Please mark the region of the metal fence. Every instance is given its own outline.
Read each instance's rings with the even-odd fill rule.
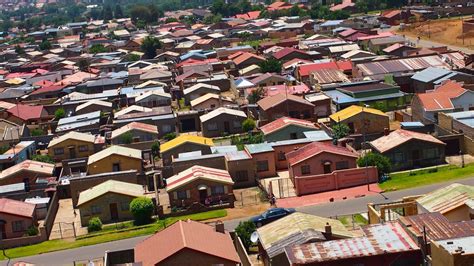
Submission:
[[[234,193],[236,200],[234,204],[236,206],[245,206],[259,204],[268,200],[265,193],[259,188],[255,189],[244,189],[236,191],[234,191]]]
[[[57,222],[59,223],[54,223],[50,235],[50,239],[59,239],[72,238],[76,238],[76,232],[77,228],[80,228],[80,224],[76,224],[73,222],[69,223],[63,222]]]
[[[343,215],[339,215],[328,217],[331,219],[333,219],[341,221],[346,227],[351,228],[354,230],[358,229],[362,226],[368,224],[368,212],[360,212],[362,213],[347,214]]]

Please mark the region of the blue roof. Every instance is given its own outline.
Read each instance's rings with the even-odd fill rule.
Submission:
[[[437,79],[441,78],[444,76],[448,75],[452,71],[446,69],[440,68],[430,67],[418,72],[412,76],[412,79],[415,80],[422,82],[430,82]]]
[[[271,142],[270,144],[272,147],[279,146],[287,145],[300,144],[309,143],[314,141],[308,138],[303,138],[301,139],[295,139],[279,141],[275,142]]]
[[[359,98],[355,98],[345,94],[337,90],[332,90],[328,91],[323,92],[331,98],[334,103],[339,104],[346,104],[362,102],[373,101],[380,100],[397,98],[405,96],[406,95],[402,92],[393,93],[376,96]]]
[[[275,151],[270,143],[261,143],[259,144],[249,144],[245,145],[246,150],[251,154],[255,154],[259,153],[270,152]]]
[[[190,52],[189,52],[181,56],[180,55],[180,60],[183,61],[184,61],[194,56],[201,57],[199,58],[207,59],[207,56],[204,54],[203,54],[199,51],[200,52],[194,51]]]
[[[403,127],[403,129],[410,128],[415,128],[424,127],[424,124],[418,121],[414,122],[401,122],[400,124],[402,129]]]
[[[332,140],[332,139],[325,131],[321,130],[317,130],[313,131],[309,131],[303,132],[303,133],[307,139],[309,139],[313,141],[321,141]]]
[[[224,153],[234,152],[238,151],[238,150],[237,146],[233,145],[225,145],[223,146],[215,146],[211,147],[211,152],[215,154],[215,153],[226,154]]]
[[[446,115],[448,115],[452,117],[462,123],[471,127],[474,127],[474,111],[461,111],[463,112],[446,113]]]

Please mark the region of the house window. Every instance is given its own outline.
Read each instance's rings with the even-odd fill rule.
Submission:
[[[129,203],[127,202],[123,202],[119,205],[121,206],[121,211],[128,211],[129,209]]]
[[[282,151],[281,150],[278,154],[278,160],[281,161],[285,161],[286,159],[285,153]]]
[[[304,165],[302,166],[301,167],[301,174],[303,175],[307,175],[311,173],[310,165]]]
[[[242,127],[240,122],[235,120],[233,122],[233,127],[236,128],[241,128]]]
[[[55,148],[54,151],[55,156],[56,155],[60,155],[64,154],[64,148]]]
[[[403,153],[399,152],[395,153],[393,156],[395,164],[396,163],[403,162],[404,160],[404,158]]]
[[[266,160],[264,161],[257,161],[257,172],[262,172],[267,171],[269,170],[268,161]]]
[[[96,205],[92,205],[91,208],[91,212],[94,216],[94,214],[99,214],[101,213],[101,209],[100,207]]]
[[[341,162],[336,162],[336,170],[347,169],[349,168],[349,164],[348,161],[339,161]]]
[[[78,148],[79,152],[87,152],[88,150],[88,146],[86,145],[79,145]]]
[[[186,199],[187,199],[187,192],[185,191],[178,191],[177,194],[177,198],[181,200]]]
[[[212,186],[211,189],[211,194],[214,195],[219,195],[224,194],[224,186],[222,185],[218,185],[220,186]]]
[[[113,170],[113,172],[117,172],[120,171],[120,164],[118,163],[114,163],[113,166],[112,172]]]
[[[289,114],[290,117],[293,118],[300,118],[299,115],[299,111],[290,111]]]
[[[427,148],[429,149],[424,149],[423,154],[424,152],[424,158],[426,159],[430,159],[437,158],[438,156],[438,149],[436,148]]]
[[[164,133],[168,133],[172,131],[172,129],[171,125],[164,125],[162,126],[162,130]]]
[[[21,221],[13,221],[12,224],[12,231],[15,232],[21,232],[25,230],[23,221],[19,220]]]
[[[214,131],[218,130],[218,126],[217,123],[211,123],[207,125],[207,129],[210,131]]]
[[[236,179],[235,181],[241,182],[248,181],[248,172],[247,170],[243,170],[241,171],[237,171],[235,175],[235,179]]]
[[[290,139],[297,139],[297,133],[290,133]]]

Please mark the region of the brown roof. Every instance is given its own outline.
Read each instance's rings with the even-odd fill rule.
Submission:
[[[241,262],[237,253],[234,247],[233,242],[228,232],[222,233],[215,231],[213,226],[189,220],[187,221],[179,221],[169,227],[142,241],[135,246],[135,261],[140,262],[144,265],[155,265],[176,254],[183,249],[189,249],[227,260],[236,264]],[[153,247],[153,252],[149,251]]]
[[[261,61],[265,61],[265,58],[262,57],[254,54],[253,53],[245,52],[233,59],[234,63],[237,65],[239,65],[244,62],[252,58],[253,58],[257,59]]]
[[[15,200],[13,200],[5,198],[0,198],[0,213],[4,213],[13,215],[17,216],[28,217],[33,217],[33,216],[35,209],[35,205],[33,204]]]
[[[358,156],[357,154],[344,147],[338,146],[331,144],[320,142],[313,142],[297,150],[287,153],[286,155],[289,165],[294,165],[314,156],[321,153],[329,153],[338,154],[344,156],[354,157],[357,158]]]
[[[313,106],[314,108],[314,105],[308,101],[301,97],[289,94],[288,95],[282,94],[277,94],[275,95],[266,97],[258,101],[257,104],[265,111],[288,100],[290,101],[297,102],[304,105]]]
[[[402,129],[398,129],[385,136],[379,138],[369,143],[371,146],[381,153],[386,152],[407,142],[415,139],[421,141],[429,142],[441,145],[445,145],[445,143],[439,140],[431,135]]]
[[[428,111],[440,110],[449,109],[454,109],[454,106],[451,100],[460,96],[466,92],[467,90],[463,88],[461,84],[454,81],[448,80],[440,86],[433,91],[428,92],[419,94],[416,95],[420,100],[422,104],[424,109]]]

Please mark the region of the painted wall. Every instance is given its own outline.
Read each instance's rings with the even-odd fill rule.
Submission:
[[[90,175],[103,173],[108,172],[114,172],[113,165],[118,163],[120,166],[120,171],[131,170],[137,170],[140,174],[143,170],[142,161],[143,160],[136,158],[127,157],[115,154],[111,155],[93,163],[88,165],[88,174]]]
[[[83,226],[87,226],[89,220],[93,217],[99,217],[102,223],[108,223],[113,222],[111,217],[110,204],[116,203],[117,205],[118,221],[130,220],[134,219],[128,208],[130,203],[134,198],[130,196],[119,194],[109,192],[109,193],[85,203],[79,206],[78,208],[80,212],[81,224]],[[100,213],[92,213],[92,205],[100,208]]]

